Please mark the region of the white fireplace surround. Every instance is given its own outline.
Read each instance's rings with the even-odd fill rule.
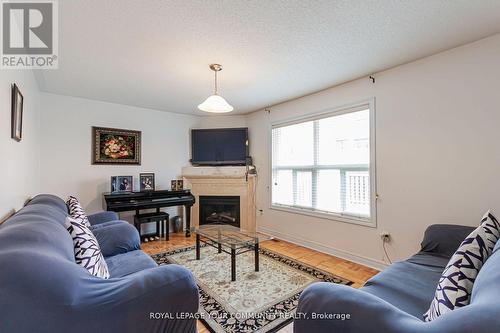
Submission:
[[[256,212],[255,195],[256,175],[249,175],[247,180],[245,173],[246,167],[233,167],[229,166],[221,167],[194,167],[190,166],[182,168],[182,176],[184,180],[185,188],[191,189],[192,194],[196,197],[196,201],[192,208],[191,217],[191,226],[195,227],[199,226],[199,196],[240,196],[240,227],[245,230],[252,231],[256,231]]]

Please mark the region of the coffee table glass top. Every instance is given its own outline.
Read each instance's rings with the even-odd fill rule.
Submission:
[[[222,245],[232,247],[239,247],[258,244],[261,242],[272,239],[271,236],[256,232],[248,231],[229,225],[202,225],[194,228],[194,232],[199,235],[207,238]]]

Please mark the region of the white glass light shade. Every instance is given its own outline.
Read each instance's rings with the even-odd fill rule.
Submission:
[[[225,113],[233,111],[234,108],[222,97],[214,94],[214,95],[209,96],[203,103],[198,105],[198,109],[199,109],[206,112],[217,113]]]

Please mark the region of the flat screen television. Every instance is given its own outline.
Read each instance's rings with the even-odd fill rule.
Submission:
[[[215,129],[191,129],[191,163],[196,166],[200,166],[245,165],[248,154],[248,128],[219,128]]]

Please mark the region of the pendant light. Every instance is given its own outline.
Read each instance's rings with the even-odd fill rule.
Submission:
[[[215,77],[215,85],[214,94],[210,96],[202,103],[198,105],[198,109],[206,112],[217,113],[225,113],[230,112],[234,109],[222,96],[218,95],[217,84],[217,73],[222,70],[222,66],[219,64],[210,64],[210,69],[214,71]]]

